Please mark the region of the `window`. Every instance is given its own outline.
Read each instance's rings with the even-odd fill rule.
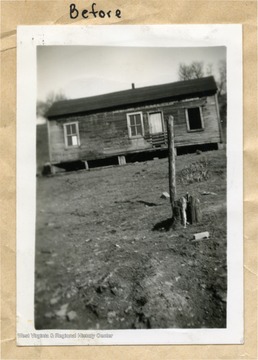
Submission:
[[[129,137],[136,137],[143,136],[144,134],[143,124],[142,113],[140,112],[136,113],[127,114],[127,120],[129,135]]]
[[[78,147],[80,144],[79,133],[78,122],[76,122],[72,123],[64,124],[64,129],[65,143],[66,147]]]
[[[190,108],[186,109],[186,113],[187,127],[188,131],[199,131],[204,129],[202,116],[202,112],[200,107],[193,107],[195,108]]]

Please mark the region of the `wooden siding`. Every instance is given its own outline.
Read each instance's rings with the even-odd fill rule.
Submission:
[[[179,102],[173,102],[147,106],[136,107],[128,109],[81,116],[68,116],[61,119],[49,121],[49,134],[51,158],[52,163],[57,163],[78,160],[90,160],[108,157],[114,155],[125,154],[131,152],[151,149],[152,145],[148,140],[150,134],[148,118],[148,113],[154,111],[162,111],[164,120],[165,130],[166,132],[166,118],[170,115],[174,115],[175,144],[177,147],[198,144],[220,142],[219,120],[217,114],[215,96]],[[185,113],[185,109],[194,106],[201,106],[204,124],[204,131],[188,132]],[[137,138],[129,138],[127,124],[127,119],[126,114],[132,112],[142,112],[145,136]],[[78,122],[80,139],[80,147],[65,148],[65,142],[63,125],[72,122]]]

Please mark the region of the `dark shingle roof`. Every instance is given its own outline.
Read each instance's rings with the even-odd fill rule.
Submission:
[[[63,115],[70,115],[74,114],[98,112],[120,108],[118,109],[126,108],[130,106],[156,102],[160,102],[168,100],[178,100],[190,98],[195,96],[200,97],[215,93],[218,90],[214,79],[211,75],[210,77],[178,82],[133,89],[100,95],[84,98],[60,101],[53,104],[46,115],[49,119],[62,116]]]

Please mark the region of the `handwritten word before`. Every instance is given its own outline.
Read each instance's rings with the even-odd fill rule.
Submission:
[[[102,10],[96,10],[96,3],[92,3],[90,11],[89,9],[84,9],[79,11],[74,3],[73,3],[71,4],[70,5],[70,17],[71,19],[75,19],[79,17],[77,16],[80,16],[85,19],[92,18],[97,18],[97,17],[101,18],[105,18],[105,17],[109,18],[114,17],[121,18],[121,11],[120,9],[116,9],[115,11],[110,10],[106,11]]]

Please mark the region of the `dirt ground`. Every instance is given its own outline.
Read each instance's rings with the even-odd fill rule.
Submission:
[[[45,178],[37,178],[37,203],[35,281],[35,328],[40,329],[121,329],[176,328],[222,328],[226,326],[227,273],[226,248],[226,151],[220,150],[198,154],[177,156],[177,189],[178,197],[187,193],[195,195],[200,199],[203,218],[201,223],[194,225],[188,225],[186,229],[180,226],[175,230],[162,225],[171,215],[170,200],[160,198],[161,194],[168,189],[168,159],[155,159],[151,161],[71,173]],[[185,169],[204,161],[208,172],[206,178],[187,178]],[[193,234],[204,231],[210,232],[210,238],[199,241],[193,241]]]

